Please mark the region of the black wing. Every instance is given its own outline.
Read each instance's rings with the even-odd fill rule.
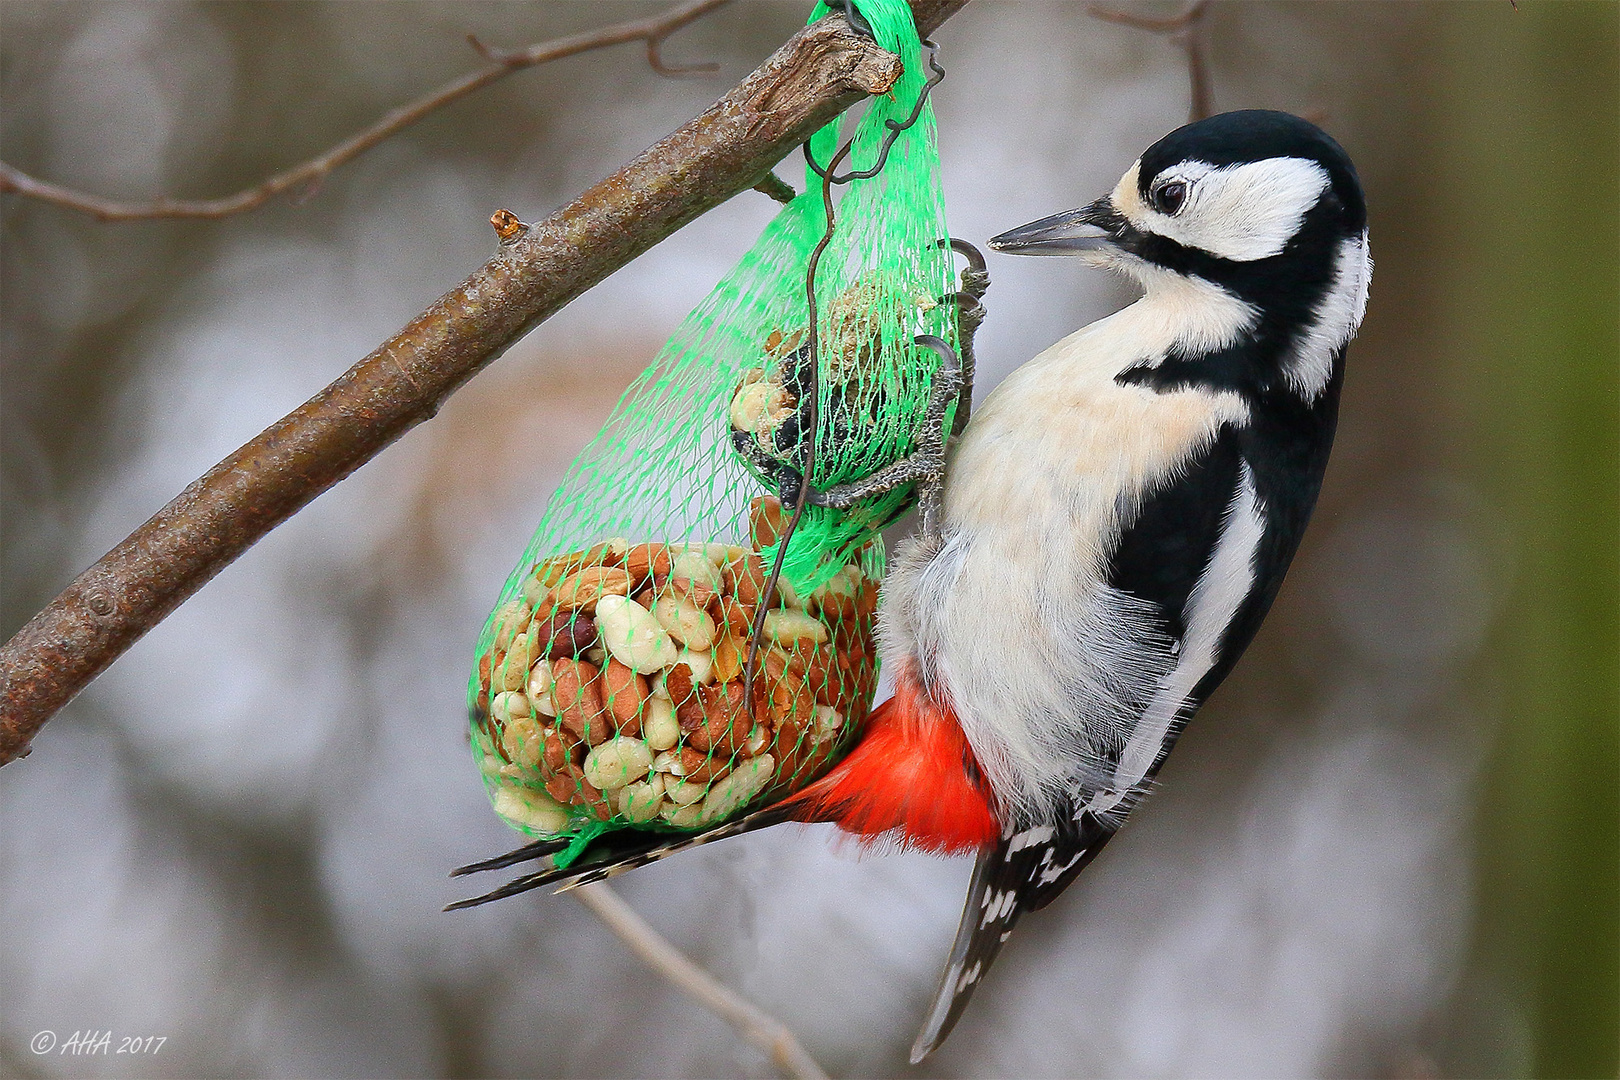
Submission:
[[[1042,908],[1060,894],[1111,838],[1117,827],[1082,811],[1058,824],[1005,834],[996,847],[979,855],[953,948],[927,1021],[913,1044],[910,1060],[915,1065],[935,1049],[951,1031],[1021,915]]]

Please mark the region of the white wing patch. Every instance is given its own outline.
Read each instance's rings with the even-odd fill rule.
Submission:
[[[993,894],[987,893],[981,902],[984,909],[980,922],[980,927],[986,926],[993,922],[1005,920],[1013,917],[1017,912],[1018,895],[1016,891],[1011,889]]]
[[[1365,313],[1372,266],[1368,245],[1368,236],[1365,230],[1360,237],[1344,240],[1337,254],[1333,280],[1320,304],[1318,317],[1301,333],[1284,365],[1284,372],[1291,388],[1308,402],[1313,401],[1331,381],[1335,355],[1357,331]]]
[[[1158,756],[1189,695],[1216,662],[1221,636],[1255,584],[1254,556],[1263,537],[1265,523],[1251,471],[1245,462],[1241,467],[1238,488],[1227,514],[1209,564],[1189,597],[1184,615],[1187,632],[1175,667],[1164,678],[1125,744],[1110,785],[1091,799],[1084,809],[1100,815],[1114,809],[1142,782]]]
[[[1042,888],[1055,882],[1081,859],[1085,856],[1089,848],[1081,848],[1073,853],[1066,863],[1059,865],[1053,865],[1053,854],[1050,850],[1044,853],[1042,861],[1032,872],[1032,881]]]
[[[1050,842],[1056,834],[1056,829],[1050,825],[1045,825],[1023,830],[1010,838],[1007,854],[1011,855],[1021,850]]]
[[[1178,212],[1170,216],[1151,209],[1138,194],[1139,160],[1125,175],[1111,197],[1115,206],[1135,227],[1239,263],[1278,255],[1298,230],[1306,213],[1315,205],[1331,181],[1327,171],[1317,163],[1305,158],[1280,157],[1219,167],[1205,162],[1187,161],[1165,170],[1154,181],[1178,180],[1187,184],[1187,194]]]

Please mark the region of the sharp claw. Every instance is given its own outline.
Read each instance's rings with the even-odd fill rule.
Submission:
[[[958,320],[966,329],[976,329],[983,322],[986,311],[978,295],[968,290],[963,290],[944,295],[940,300],[941,304],[953,302],[958,305]]]
[[[987,264],[981,252],[973,245],[966,241],[952,237],[948,242],[950,249],[968,260],[971,269],[981,272],[986,272]]]
[[[957,353],[946,341],[935,335],[924,334],[915,336],[914,342],[919,345],[933,349],[942,359],[942,374],[946,372],[959,373],[961,369],[960,359]]]

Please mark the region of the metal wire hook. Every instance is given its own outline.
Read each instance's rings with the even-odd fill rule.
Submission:
[[[912,113],[904,122],[889,119],[884,122],[890,130],[882,142],[875,165],[868,170],[854,171],[841,175],[830,174],[815,162],[809,141],[803,144],[803,152],[809,168],[824,181],[831,184],[845,184],[855,180],[871,179],[880,173],[893,146],[900,134],[916,124],[933,88],[945,77],[946,71],[937,61],[938,46],[929,39],[921,39],[921,44],[929,49],[928,64],[934,73],[920,91]],[[829,170],[836,167],[836,160],[829,164]]]

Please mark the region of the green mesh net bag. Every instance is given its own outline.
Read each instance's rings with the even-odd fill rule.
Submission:
[[[836,509],[799,500],[866,479],[914,452],[943,354],[916,341],[921,334],[956,343],[956,320],[934,129],[919,39],[904,0],[858,0],[858,12],[879,44],[903,58],[905,73],[887,97],[873,99],[843,149],[837,121],[813,136],[805,190],[782,210],[731,273],[690,313],[567,472],[484,628],[469,691],[473,748],[497,814],[530,836],[575,838],[555,862],[563,865],[609,827],[688,831],[709,827],[751,804],[795,790],[825,771],[847,746],[868,711],[878,675],[872,625],[885,556],[878,531],[905,509],[914,492],[902,486]],[[835,226],[828,235],[827,189],[833,193]]]

